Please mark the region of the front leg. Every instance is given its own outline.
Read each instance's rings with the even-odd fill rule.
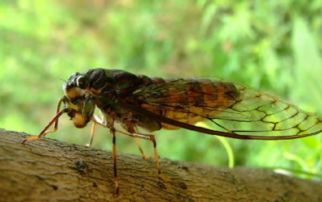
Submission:
[[[30,141],[40,139],[47,135],[47,134],[55,132],[58,128],[58,121],[61,115],[68,112],[68,109],[64,109],[62,110],[57,112],[57,113],[47,125],[39,134],[40,135],[34,135],[26,137],[21,143],[24,144],[28,141]],[[49,131],[48,130],[54,123],[54,129]]]

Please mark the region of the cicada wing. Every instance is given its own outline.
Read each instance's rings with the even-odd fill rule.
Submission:
[[[235,138],[248,139],[290,139],[308,136],[320,133],[322,130],[322,121],[319,117],[307,113],[299,109],[293,105],[276,97],[247,88],[238,86],[234,86],[230,83],[215,82],[192,80],[184,80],[180,79],[156,85],[148,86],[137,91],[135,95],[140,101],[142,110],[146,110],[155,114],[154,118],[161,118],[164,122],[168,122],[164,119],[173,119],[172,123],[166,123],[178,126],[175,122],[183,123],[187,125],[178,124],[182,127],[193,130],[193,128],[184,126],[195,124],[196,121],[208,121],[213,125],[213,130],[219,135],[223,133],[227,133],[229,137],[235,135]],[[206,132],[195,128],[197,131],[210,134],[210,131]],[[249,138],[244,138],[240,136],[249,136]],[[162,114],[158,114],[157,111],[162,111]]]
[[[322,132],[322,120],[318,116],[304,112],[293,105],[279,98],[263,93],[259,93],[252,89],[242,87],[238,87],[241,96],[239,101],[234,104],[220,113],[208,116],[208,120],[216,125],[226,131],[230,131],[237,134],[244,135],[269,136],[279,137],[284,136],[307,136],[317,134]]]

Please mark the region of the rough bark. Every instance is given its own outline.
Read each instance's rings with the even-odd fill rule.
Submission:
[[[208,166],[162,159],[161,164],[164,179],[158,179],[154,161],[144,160],[140,157],[132,155],[118,155],[118,167],[120,186],[120,193],[117,197],[113,195],[112,159],[111,153],[86,147],[80,145],[68,144],[48,139],[30,142],[25,145],[20,144],[26,134],[0,130],[0,201],[236,201],[241,202],[258,201],[262,202],[279,201],[301,201],[305,202],[314,201],[322,201],[322,183],[302,180],[274,173],[270,170],[245,168],[227,169],[215,168]]]

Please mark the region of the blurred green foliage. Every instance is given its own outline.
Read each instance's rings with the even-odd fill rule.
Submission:
[[[269,91],[291,101],[307,111],[322,114],[322,64],[321,60],[322,30],[322,2],[318,0],[253,1],[209,0],[185,1],[177,0],[167,1],[133,0],[110,1],[104,0],[85,1],[73,0],[60,1],[56,0],[6,0],[0,2],[0,127],[34,134],[38,133],[54,114],[56,102],[63,94],[61,88],[64,81],[74,72],[87,70],[92,67],[113,67],[151,76],[176,77],[197,77],[228,80],[265,91]],[[253,141],[227,140],[234,155],[236,166],[283,167],[315,173],[322,173],[322,135],[299,140],[262,142],[264,141]],[[201,162],[223,166],[228,165],[227,144],[216,138],[184,130],[156,132],[160,155],[167,158]],[[61,130],[49,137],[78,144],[86,144],[89,139],[89,127],[81,130],[75,129],[66,117],[61,120]],[[99,129],[94,141],[94,147],[110,150],[111,146],[110,137],[106,129]],[[133,139],[120,135],[118,151],[138,153]],[[147,153],[152,154],[150,144],[142,141]]]

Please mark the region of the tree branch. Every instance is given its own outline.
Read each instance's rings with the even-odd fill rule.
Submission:
[[[161,169],[163,173],[164,179],[158,179],[155,164],[152,160],[146,161],[137,156],[131,155],[118,155],[118,169],[120,185],[120,195],[116,197],[113,194],[114,187],[112,173],[112,158],[111,153],[78,145],[64,143],[48,139],[29,142],[25,145],[20,144],[25,135],[21,133],[0,130],[0,197],[2,201],[98,201],[219,201],[298,201],[322,201],[322,183],[302,180],[274,173],[270,170],[243,168],[227,169],[215,168],[208,166],[182,162],[171,161],[165,159],[161,160]]]

